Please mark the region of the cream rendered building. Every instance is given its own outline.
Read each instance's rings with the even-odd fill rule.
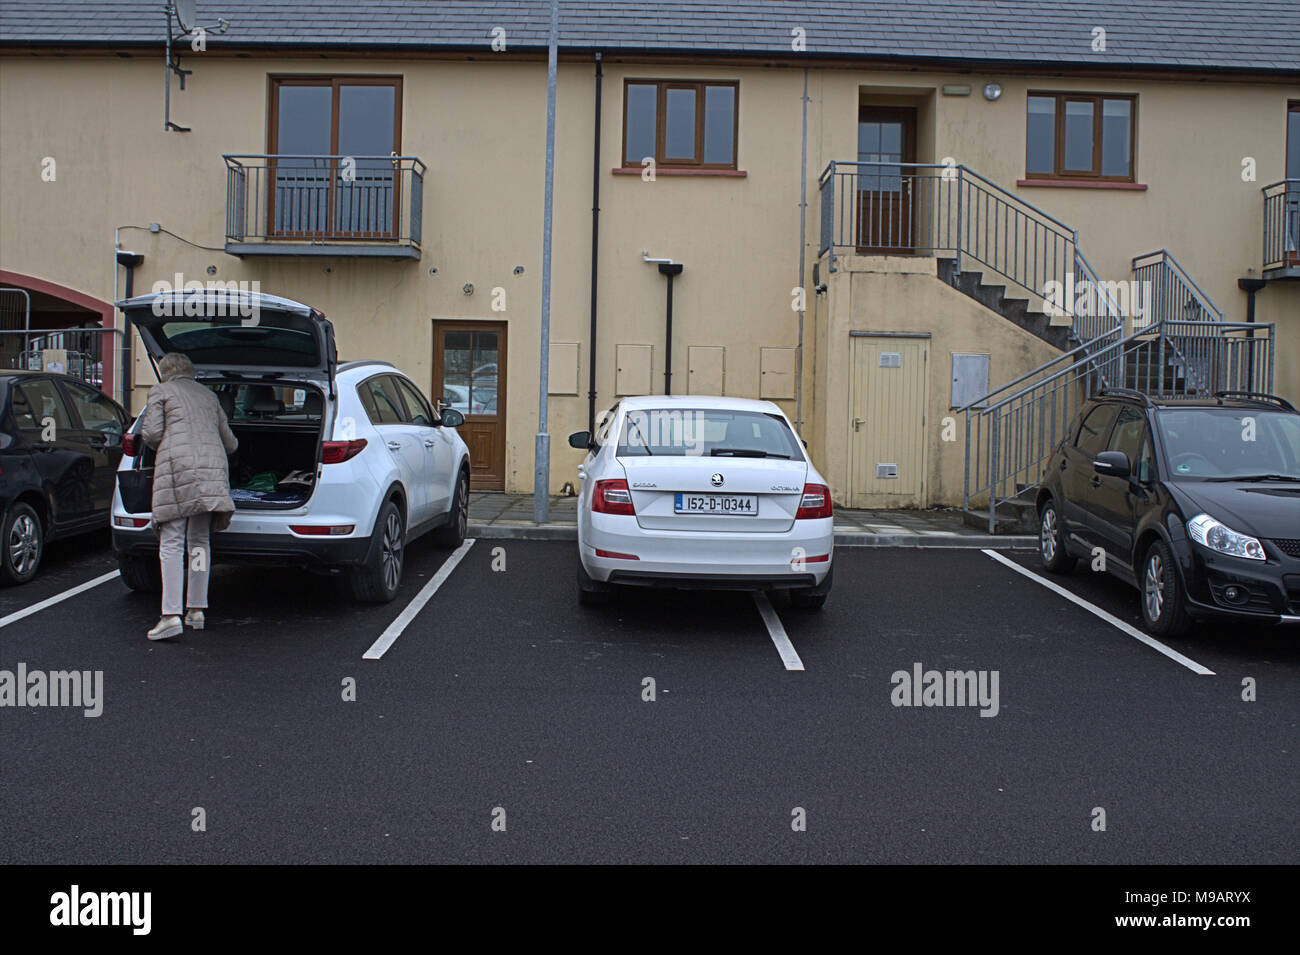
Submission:
[[[1255,387],[1300,403],[1300,22],[1294,4],[1185,2],[1175,24],[1158,2],[1073,4],[920,2],[756,3],[582,3],[561,3],[549,380],[552,491],[573,480],[580,456],[563,439],[626,393],[714,393],[775,399],[799,425],[839,504],[865,506],[959,505],[999,482],[1032,483],[1048,393],[1019,398],[994,439],[960,409],[1048,362],[1062,404],[1097,384],[1155,386],[1128,367],[1155,349],[1127,336],[1161,320],[1224,323],[1200,358],[1171,338],[1158,381],[1182,387]],[[170,121],[188,130],[164,129],[164,19],[157,3],[6,2],[0,21],[0,285],[29,293],[32,327],[119,326],[114,299],[165,280],[242,282],[319,307],[334,322],[341,357],[392,360],[433,394],[466,409],[479,488],[531,491],[538,402],[546,75],[544,2],[406,5],[202,0],[203,38],[177,37],[172,54],[189,76],[170,75]],[[1050,281],[1093,279],[1139,295],[1090,319],[1042,314]],[[104,332],[102,383],[138,408],[154,377],[137,340],[127,354]],[[666,328],[667,278],[649,258],[674,260],[671,347]],[[1250,331],[1244,280],[1258,280]],[[989,464],[1004,454],[1020,457],[994,474]],[[131,269],[118,263],[120,251],[144,257]]]

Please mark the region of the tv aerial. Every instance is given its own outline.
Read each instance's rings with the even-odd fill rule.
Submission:
[[[224,18],[219,18],[215,24],[204,26],[199,23],[196,0],[167,0],[163,10],[166,22],[164,131],[189,132],[190,128],[170,121],[171,78],[173,74],[179,77],[180,90],[185,90],[185,78],[194,71],[180,67],[179,53],[173,51],[173,43],[189,40],[193,50],[200,51],[206,49],[206,36],[209,31],[225,35],[231,24]],[[173,33],[173,19],[180,32]]]

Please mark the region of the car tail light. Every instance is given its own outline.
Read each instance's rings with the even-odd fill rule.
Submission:
[[[355,439],[347,441],[327,441],[322,444],[322,463],[340,463],[351,459],[361,452],[367,444],[366,439]]]
[[[796,514],[796,519],[821,519],[833,517],[833,508],[828,487],[822,484],[805,484],[802,494],[799,508]]]
[[[122,441],[124,455],[130,457],[136,456],[138,440],[136,434],[124,434]]]
[[[355,525],[290,525],[290,530],[297,534],[309,536],[334,536],[347,535],[353,532]]]
[[[639,560],[639,556],[597,549],[596,550],[596,556],[602,558],[632,560]]]
[[[147,526],[150,520],[146,518],[122,517],[116,516],[113,519],[113,524],[118,527],[138,529]]]
[[[592,505],[592,510],[601,513],[635,516],[635,514],[629,489],[625,480],[621,479],[598,480],[593,494]]]

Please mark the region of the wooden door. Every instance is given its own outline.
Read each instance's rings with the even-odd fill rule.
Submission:
[[[872,508],[914,508],[926,506],[925,483],[925,405],[928,347],[927,338],[883,336],[877,337],[854,336],[851,340],[852,386],[849,431],[850,472],[851,478],[849,506]]]
[[[916,247],[916,170],[899,165],[859,166],[856,186],[858,215],[855,244],[861,254],[911,254]],[[858,163],[915,163],[916,109],[901,107],[863,107],[859,112]]]
[[[439,402],[439,408],[452,407],[464,414],[466,422],[459,430],[469,449],[471,468],[471,489],[504,491],[506,403],[506,323],[480,322],[434,322],[434,333],[432,396]]]
[[[1284,264],[1290,266],[1300,265],[1300,102],[1290,102],[1288,109],[1286,171],[1287,181],[1284,205]]]

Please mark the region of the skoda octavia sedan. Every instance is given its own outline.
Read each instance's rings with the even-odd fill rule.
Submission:
[[[1269,395],[1224,391],[1211,398],[1151,398],[1134,391],[1110,388],[1087,402],[1048,462],[1038,496],[1041,564],[1049,571],[1066,574],[1078,560],[1105,555],[1105,571],[1138,588],[1146,628],[1159,636],[1183,633],[1197,618],[1224,617],[1267,623],[1300,623],[1300,413],[1284,399]]]
[[[830,492],[781,409],[769,402],[722,397],[648,396],[623,399],[604,414],[595,434],[585,431],[570,434],[569,445],[589,452],[579,469],[582,485],[577,505],[579,548],[578,584],[581,603],[594,603],[606,598],[614,585],[691,589],[788,590],[795,606],[821,608],[832,585],[833,524]]]

